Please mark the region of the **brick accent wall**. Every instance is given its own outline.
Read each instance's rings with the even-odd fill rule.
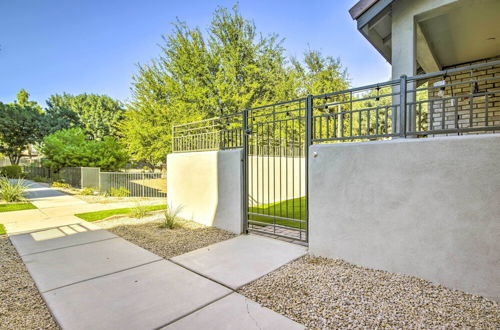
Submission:
[[[458,72],[439,79],[434,79],[429,82],[429,87],[434,87],[428,91],[428,106],[429,129],[434,129],[477,128],[490,126],[500,126],[500,66],[492,66],[479,69]],[[500,59],[500,56],[490,59],[469,64],[489,62]],[[435,84],[445,79],[444,96],[443,95],[443,88]],[[491,133],[495,131],[479,130],[471,133]]]

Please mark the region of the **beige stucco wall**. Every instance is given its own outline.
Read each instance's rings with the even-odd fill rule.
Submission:
[[[179,153],[167,155],[167,202],[172,208],[181,207],[180,217],[198,222],[205,225],[217,227],[240,235],[243,229],[241,201],[241,178],[242,174],[241,165],[242,151],[238,150]]]
[[[310,149],[309,229],[310,247],[311,254],[334,258],[341,258],[359,265],[416,276],[453,288],[500,300],[500,135],[486,135],[383,141],[373,142],[313,145]]]
[[[274,203],[294,198],[298,198],[305,195],[305,157],[250,156],[248,164],[249,200],[250,207],[263,204]]]

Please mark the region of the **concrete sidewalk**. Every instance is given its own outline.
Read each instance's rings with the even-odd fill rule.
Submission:
[[[94,203],[88,203],[76,197],[64,193],[56,189],[51,188],[46,185],[31,181],[27,181],[28,187],[26,194],[26,198],[38,208],[35,209],[0,213],[0,221],[5,227],[8,234],[10,235],[40,230],[47,228],[77,224],[85,224],[85,221],[73,215],[75,214],[121,208],[128,208],[137,206],[136,202],[125,202],[104,204]],[[159,204],[156,201],[150,202],[141,202],[141,205]]]
[[[178,257],[173,261],[163,259],[105,230],[93,230],[84,223],[10,237],[53,315],[63,329],[186,329],[303,329],[301,325],[238,294],[233,289],[260,277],[306,253],[307,248],[264,237],[243,235]]]

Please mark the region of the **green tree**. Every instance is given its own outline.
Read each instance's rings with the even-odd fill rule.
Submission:
[[[77,113],[73,111],[67,106],[61,102],[58,102],[60,97],[52,95],[46,102],[47,104],[47,108],[45,108],[44,116],[42,124],[42,132],[44,136],[52,134],[59,130],[72,128],[75,127],[82,127]]]
[[[173,32],[163,37],[160,56],[149,63],[138,67],[138,73],[133,77],[132,98],[127,115],[121,129],[124,143],[134,159],[146,161],[150,164],[155,165],[164,162],[167,154],[171,149],[171,128],[173,124],[192,121],[204,118],[237,112],[244,109],[285,99],[294,92],[285,86],[288,81],[288,71],[285,67],[286,60],[281,40],[275,35],[263,36],[257,32],[255,25],[242,17],[235,6],[231,11],[221,7],[215,11],[206,36],[197,28],[189,28],[185,23],[178,21],[173,24]]]
[[[304,53],[302,61],[292,57],[291,61],[293,68],[292,73],[292,77],[295,81],[293,86],[296,86],[296,93],[303,96],[308,94],[315,95],[329,93],[344,90],[349,88],[349,81],[346,69],[342,65],[340,59],[336,59],[330,56],[323,56],[320,51],[309,50]]]
[[[71,129],[61,130],[45,137],[41,147],[41,152],[45,155],[44,165],[48,166],[57,171],[63,167],[75,166],[76,167],[99,167],[106,171],[114,171],[119,169],[125,165],[130,157],[114,137],[105,136],[102,140],[88,140],[83,129],[79,128],[73,128]]]
[[[85,131],[92,139],[101,140],[106,136],[115,136],[118,123],[122,120],[124,111],[123,105],[119,102],[105,95],[87,94],[73,95],[65,93],[61,95],[52,95],[47,101],[46,117],[45,122],[46,133],[49,134],[61,129],[65,129],[73,127],[82,127]]]
[[[28,104],[29,102],[29,94],[25,89],[21,89],[16,96],[16,100],[18,104],[22,106]]]
[[[17,165],[21,159],[23,151],[27,149],[29,145],[38,142],[41,138],[41,124],[43,116],[40,108],[36,102],[29,101],[29,94],[23,89],[17,94],[17,99],[14,103],[6,104],[0,103],[0,152],[8,156],[11,163]]]
[[[147,64],[139,65],[137,74],[133,76],[132,97],[124,120],[120,126],[120,133],[127,148],[133,159],[147,162],[152,166],[164,162],[167,154],[171,149],[171,125],[239,112],[245,109],[297,98],[312,94],[331,92],[347,88],[349,84],[346,71],[342,66],[340,60],[325,56],[317,51],[307,51],[302,58],[288,60],[280,38],[276,35],[264,36],[258,32],[254,23],[244,18],[236,6],[231,9],[219,8],[215,11],[206,33],[202,33],[199,28],[190,28],[184,22],[178,21],[174,23],[172,33],[163,37],[160,56]]]

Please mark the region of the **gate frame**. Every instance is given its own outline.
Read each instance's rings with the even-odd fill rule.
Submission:
[[[312,144],[312,128],[313,96],[309,94],[304,100],[305,104],[304,120],[305,124],[304,140],[303,153],[304,151],[305,169],[304,181],[305,187],[305,220],[306,222],[305,239],[294,239],[291,237],[286,237],[300,243],[308,244],[309,240],[309,158],[309,148]],[[253,110],[251,109],[245,109],[242,113],[243,116],[242,121],[243,144],[242,149],[242,171],[243,175],[241,176],[242,198],[242,208],[243,232],[247,234],[249,233],[249,207],[248,160],[249,159],[248,136],[250,134],[250,130],[248,126],[248,112]],[[281,236],[269,233],[271,234],[268,235],[281,237]]]

